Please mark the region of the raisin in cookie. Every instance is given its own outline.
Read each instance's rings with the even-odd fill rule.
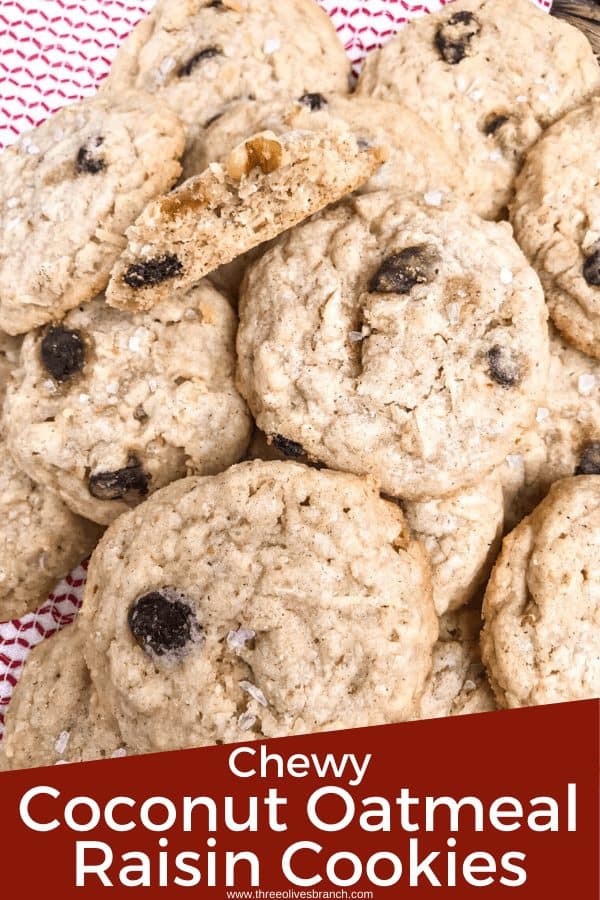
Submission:
[[[156,306],[151,314],[130,314],[112,310],[99,298],[69,313],[62,322],[26,336],[19,367],[6,399],[6,422],[9,444],[16,461],[32,478],[56,492],[74,511],[104,525],[160,487],[191,472],[216,473],[242,457],[250,436],[250,416],[233,383],[235,316],[226,299],[205,281],[186,294],[176,294]]]
[[[388,159],[361,188],[361,192],[392,188],[418,194],[427,194],[433,206],[439,204],[442,196],[452,192],[460,196],[464,183],[461,172],[440,138],[420,117],[406,107],[368,98],[310,93],[298,98],[296,102],[274,101],[264,103],[245,101],[234,105],[204,131],[187,154],[184,174],[191,175],[201,172],[213,162],[223,161],[238,144],[255,133],[268,130],[280,135],[290,130],[321,130],[331,127],[332,120],[339,119],[349,127],[359,140],[388,148]]]
[[[34,131],[27,133],[0,155],[0,327],[11,334],[21,333],[60,317],[64,312],[91,298],[106,286],[111,269],[124,245],[123,231],[136,219],[149,200],[170,188],[182,170],[178,159],[184,147],[183,129],[174,114],[155,98],[139,93],[126,93],[110,98],[96,96],[64,108]]]
[[[362,143],[344,126],[318,131],[294,131],[276,135],[273,131],[260,132],[234,148],[223,164],[215,163],[201,174],[189,179],[171,193],[150,203],[133,226],[127,230],[127,247],[113,269],[107,295],[108,304],[118,307],[147,309],[173,290],[186,288],[218,267],[272,238],[363,184],[386,158],[383,149]]]
[[[493,711],[497,708],[481,658],[479,643],[479,633],[481,625],[480,609],[465,609],[457,613],[449,613],[440,618],[440,634],[433,651],[433,665],[417,705],[415,718],[426,719]]]
[[[568,345],[552,327],[550,333],[550,367],[546,396],[537,411],[535,427],[516,443],[499,472],[505,495],[505,515],[508,528],[512,528],[542,500],[553,482],[569,476],[583,474],[600,474],[600,362]]]
[[[159,0],[152,11],[135,29],[119,50],[103,90],[121,92],[125,86],[157,94],[184,120],[190,141],[231,102],[250,97],[263,101],[278,96],[291,97],[315,90],[347,92],[349,87],[350,64],[330,19],[314,0],[184,0]]]
[[[432,603],[429,567],[422,545],[410,539],[400,508],[380,498],[369,482],[341,473],[321,471],[290,462],[247,462],[214,477],[184,479],[169,486],[113,524],[92,557],[80,622],[85,634],[85,655],[101,700],[115,714],[125,744],[141,752],[392,722],[407,718],[428,674],[438,629]]]
[[[124,755],[124,746],[115,723],[101,708],[84,661],[82,637],[76,623],[38,644],[29,655],[11,699],[6,717],[2,751],[5,769],[20,769],[69,762],[78,762],[113,756]]]
[[[487,589],[484,601],[485,626],[482,636],[482,653],[498,700],[505,707],[525,706],[598,697],[600,692],[600,476],[592,475],[565,479],[553,485],[546,499],[507,537]]]
[[[544,286],[550,313],[557,327],[567,339],[582,351],[600,359],[600,137],[600,96],[571,113],[547,131],[529,154],[519,179],[511,214],[517,240],[539,274]]]
[[[285,235],[248,271],[242,286],[238,338],[238,379],[260,429],[287,442],[290,456],[303,452],[331,467],[374,476],[387,494],[407,500],[438,498],[477,482],[505,458],[516,438],[530,426],[547,378],[548,344],[545,304],[539,281],[511,236],[509,225],[483,222],[461,203],[436,209],[388,192],[377,192],[351,199]]]
[[[479,214],[496,219],[510,199],[513,180],[519,169],[524,153],[546,128],[600,87],[600,70],[587,39],[577,29],[547,15],[526,0],[457,0],[436,14],[413,20],[384,47],[368,55],[357,88],[357,94],[405,103],[432,126],[461,162],[466,187]]]
[[[415,537],[423,543],[431,560],[434,605],[438,616],[468,604],[480,595],[499,550],[503,527],[504,509],[502,485],[497,474],[493,473],[474,486],[444,498],[403,504],[406,519]]]

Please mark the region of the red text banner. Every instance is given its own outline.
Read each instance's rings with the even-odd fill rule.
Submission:
[[[514,896],[520,898],[564,897],[574,892],[579,900],[598,898],[598,774],[600,702],[590,701],[545,707],[152,755],[2,774],[0,780],[3,858],[1,876],[2,896],[43,894],[50,897],[201,896],[220,898],[337,898]]]

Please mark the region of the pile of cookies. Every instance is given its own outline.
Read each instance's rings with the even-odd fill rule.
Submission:
[[[0,766],[14,768],[425,718],[600,695],[600,70],[585,36],[524,0],[456,0],[437,14],[415,20],[367,60],[353,91],[347,59],[329,19],[313,0],[160,0],[122,46],[99,94],[62,110],[0,155],[0,386],[5,395],[0,441],[0,620],[35,609],[59,577],[92,552],[83,606],[76,623],[32,651],[9,707]]]

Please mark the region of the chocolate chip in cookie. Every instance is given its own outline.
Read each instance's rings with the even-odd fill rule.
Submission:
[[[98,472],[90,476],[88,484],[90,494],[100,500],[109,500],[126,499],[132,495],[145,496],[148,492],[149,477],[136,457],[132,455],[126,467],[113,471]]]
[[[123,277],[126,284],[135,289],[156,285],[182,274],[183,266],[179,259],[174,254],[169,254],[130,265]]]
[[[279,434],[275,434],[271,436],[271,440],[274,446],[282,453],[289,458],[296,459],[303,457],[305,453],[303,446],[299,443],[283,436]]]
[[[595,287],[600,286],[600,247],[597,247],[591,254],[586,257],[583,268],[583,274],[586,281],[589,285]]]
[[[222,49],[214,46],[204,48],[204,49],[195,54],[185,63],[180,67],[177,73],[179,77],[188,77],[198,65],[207,60],[223,54],[222,53]]]
[[[97,174],[105,168],[106,164],[104,159],[98,151],[104,142],[103,137],[98,136],[79,148],[75,162],[75,169],[78,174]]]
[[[68,380],[83,369],[85,361],[85,344],[80,332],[57,325],[49,328],[41,341],[40,354],[43,365],[56,381],[63,382]]]
[[[508,388],[512,387],[519,383],[522,377],[521,367],[517,360],[512,356],[511,352],[499,345],[495,345],[487,351],[486,357],[489,365],[489,373],[494,380],[503,387]]]
[[[190,651],[193,643],[199,640],[202,630],[198,623],[190,603],[173,588],[164,588],[159,591],[152,591],[138,598],[130,609],[128,615],[128,625],[136,641],[145,652],[159,656],[170,654],[180,657]]]
[[[585,445],[580,455],[579,463],[575,471],[575,475],[600,475],[600,440],[594,440]]]
[[[437,249],[429,245],[418,245],[406,248],[398,253],[390,256],[385,260],[371,280],[369,287],[370,292],[408,294],[416,284],[429,284],[434,281],[439,271],[440,259]]]
[[[299,102],[308,107],[312,111],[318,111],[323,109],[329,103],[322,93],[314,93],[306,93],[299,98]]]
[[[469,11],[465,10],[454,13],[448,18],[446,22],[439,26],[435,36],[435,44],[443,60],[450,65],[456,65],[469,55],[472,39],[481,31],[481,26],[474,14]]]

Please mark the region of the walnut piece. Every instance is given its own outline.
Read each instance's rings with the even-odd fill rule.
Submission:
[[[256,167],[260,167],[263,173],[268,174],[278,169],[282,162],[283,156],[283,147],[272,132],[263,132],[247,140],[232,150],[227,161],[227,173],[233,179],[239,181],[243,177],[248,174]]]

